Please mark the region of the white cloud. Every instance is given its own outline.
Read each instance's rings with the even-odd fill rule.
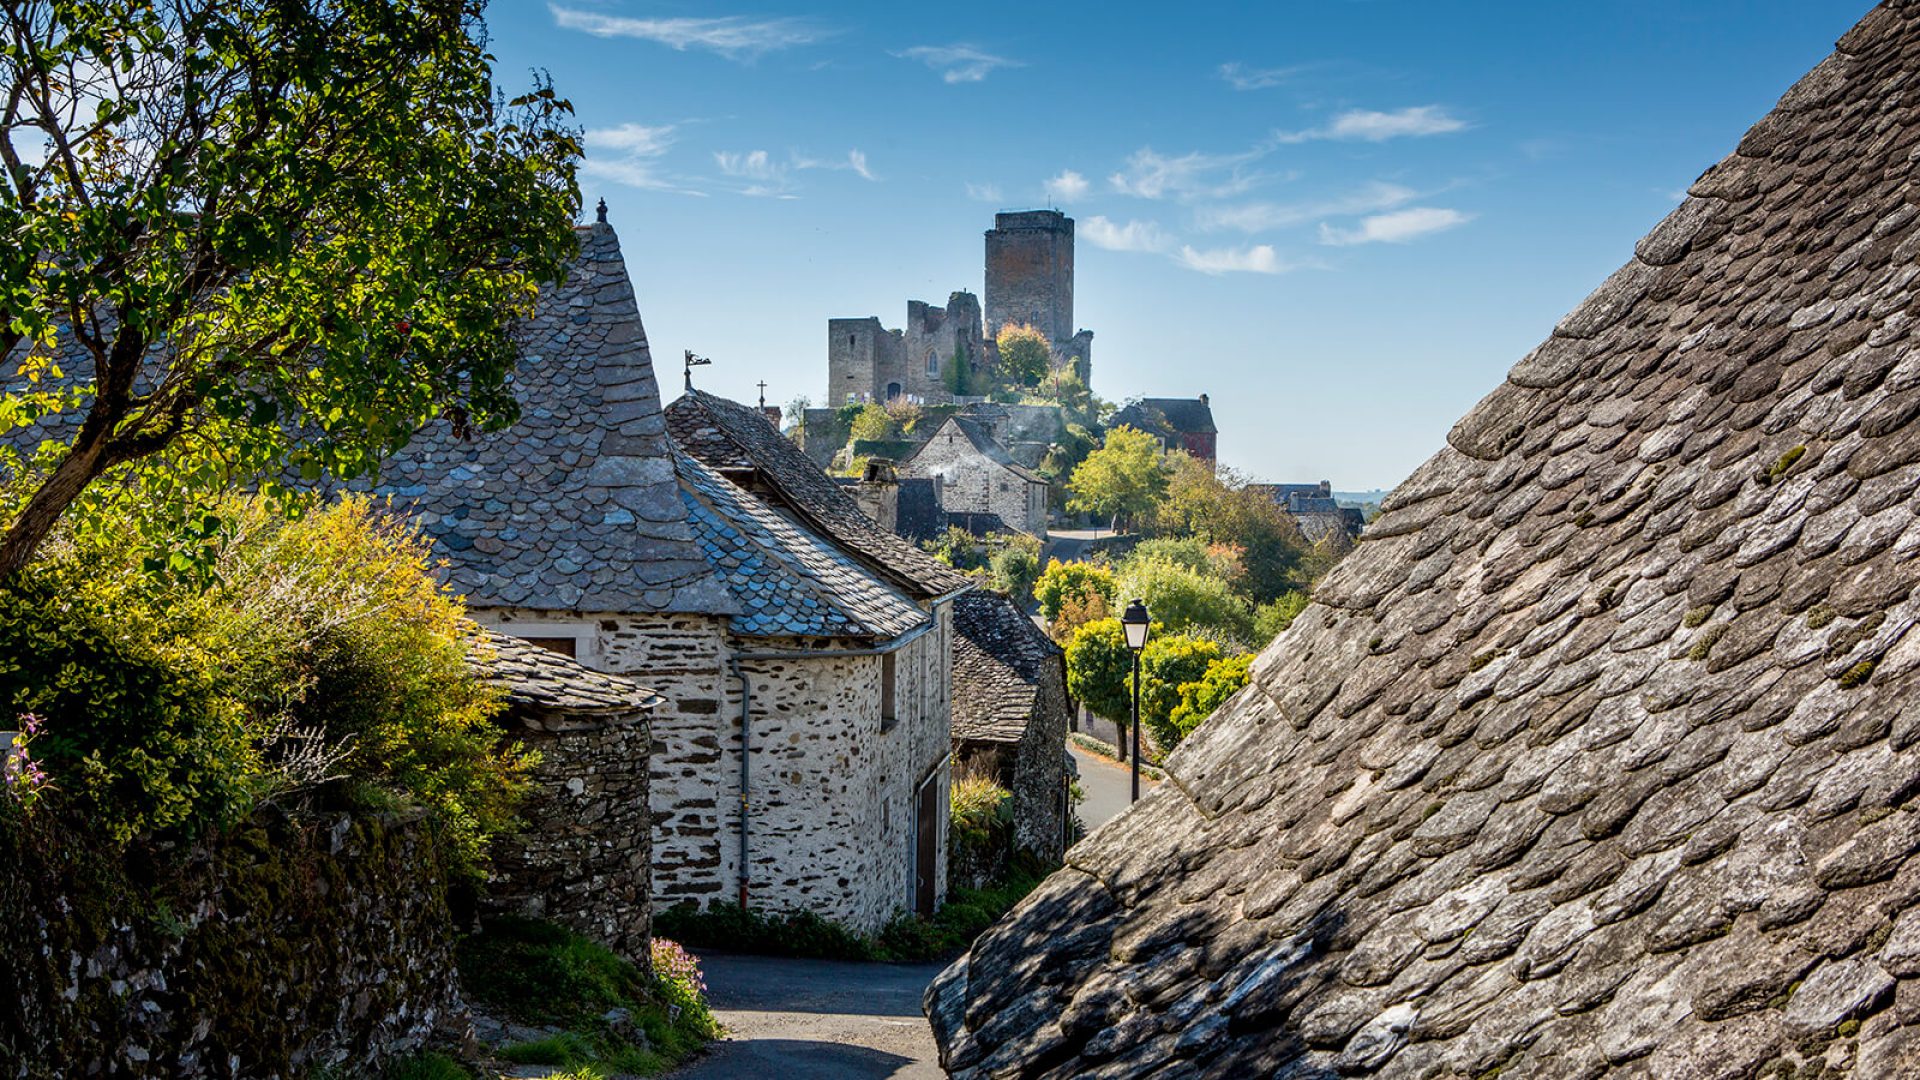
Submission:
[[[1186,244],[1176,254],[1176,261],[1190,269],[1213,275],[1235,272],[1278,274],[1294,268],[1280,259],[1271,245],[1259,245],[1243,248],[1221,248],[1202,251]]]
[[[1244,167],[1270,151],[1256,150],[1234,155],[1208,155],[1196,151],[1177,157],[1166,157],[1147,147],[1129,156],[1126,169],[1108,177],[1114,192],[1155,200],[1170,195],[1182,198],[1226,198],[1243,193],[1257,184],[1264,177],[1244,172]]]
[[[585,130],[583,140],[587,153],[580,170],[587,175],[636,188],[690,195],[705,194],[689,187],[685,182],[661,173],[660,162],[675,143],[676,125],[651,126],[628,122],[614,127]]]
[[[806,157],[797,153],[792,155],[791,164],[795,170],[811,170],[850,171],[869,181],[878,182],[878,177],[872,172],[865,153],[857,148],[849,151],[844,159],[818,159]]]
[[[1424,105],[1388,112],[1369,110],[1353,110],[1339,114],[1325,127],[1296,132],[1276,132],[1274,138],[1275,143],[1288,144],[1319,140],[1381,142],[1400,137],[1420,137],[1458,132],[1467,128],[1466,122],[1450,114],[1442,105]]]
[[[732,59],[751,61],[768,52],[810,44],[827,36],[829,32],[810,22],[794,18],[752,19],[738,15],[713,18],[642,18],[615,16],[549,4],[549,10],[559,28],[581,31],[602,38],[622,37],[655,42],[677,50],[704,49]]]
[[[980,184],[969,182],[965,184],[966,195],[971,200],[996,204],[1002,202],[1002,191],[999,186],[991,183]]]
[[[1195,209],[1195,224],[1203,230],[1231,229],[1251,234],[1336,216],[1347,216],[1382,211],[1402,206],[1418,197],[1418,192],[1401,185],[1374,180],[1353,192],[1319,201],[1288,203],[1258,202],[1233,205],[1205,206]]]
[[[1250,68],[1239,62],[1227,62],[1218,67],[1219,77],[1240,91],[1247,91],[1270,88],[1286,81],[1304,69],[1300,67],[1288,67],[1264,69]]]
[[[792,198],[788,175],[789,163],[774,161],[765,149],[747,152],[717,151],[713,156],[721,172],[728,177],[747,182],[739,190],[740,194],[757,197]]]
[[[1471,220],[1472,216],[1452,209],[1438,208],[1411,208],[1362,218],[1357,228],[1342,229],[1323,223],[1320,227],[1320,239],[1323,244],[1342,246],[1381,242],[1404,243],[1420,237],[1454,228]]]
[[[1046,181],[1044,187],[1049,197],[1065,202],[1075,201],[1085,196],[1090,188],[1088,180],[1077,172],[1069,169]]]
[[[867,157],[863,151],[856,149],[849,151],[848,158],[849,167],[861,178],[870,181],[876,181],[877,177],[870,170]]]
[[[1117,224],[1104,216],[1096,215],[1081,220],[1076,228],[1078,236],[1097,247],[1114,251],[1159,252],[1169,250],[1174,240],[1155,222],[1130,220],[1123,225]]]
[[[941,73],[944,81],[951,84],[982,82],[990,73],[999,68],[1025,66],[1022,62],[991,54],[968,44],[955,44],[944,46],[915,46],[894,55],[905,59],[916,60]]]

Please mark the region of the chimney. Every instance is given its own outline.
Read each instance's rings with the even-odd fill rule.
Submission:
[[[868,460],[864,474],[854,488],[854,500],[864,512],[889,533],[895,531],[898,520],[898,485],[897,470],[893,460],[875,457]]]
[[[1201,393],[1198,397],[1199,402],[1204,406],[1210,406],[1210,400],[1209,395],[1205,393]]]

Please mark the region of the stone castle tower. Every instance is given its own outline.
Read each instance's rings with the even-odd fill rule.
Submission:
[[[932,403],[953,401],[951,369],[957,358],[975,372],[992,371],[999,363],[993,337],[1004,324],[1030,324],[1046,335],[1059,360],[1070,360],[1083,380],[1090,380],[1091,331],[1076,331],[1073,322],[1074,260],[1074,221],[1057,210],[997,213],[994,228],[985,233],[985,305],[969,291],[953,292],[944,309],[910,300],[905,331],[885,329],[878,317],[829,319],[828,331],[829,383],[823,405],[833,407],[859,401],[885,401],[904,395]]]

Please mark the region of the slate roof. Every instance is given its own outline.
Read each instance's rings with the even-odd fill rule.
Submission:
[[[1217,432],[1209,403],[1196,398],[1143,398],[1120,409],[1109,422],[1109,427],[1124,425],[1145,431],[1158,431],[1163,424],[1175,432],[1183,434],[1211,434]]]
[[[955,1077],[1685,1077],[1920,1076],[1920,637],[1920,521],[1920,347],[1920,234],[1913,176],[1920,153],[1920,8],[1878,7],[1637,246],[1635,257],[1566,318],[1383,504],[1384,513],[1253,669],[1253,682],[1170,756],[1170,781],[1069,852],[1068,864],[937,979],[927,998],[937,1038]]]
[[[953,705],[953,738],[957,741],[1017,743],[1023,737],[1034,712],[1045,665],[1062,665],[1063,653],[1010,599],[997,594],[976,591],[957,598],[954,608]],[[1064,671],[1059,672],[1060,685],[1064,686]]]
[[[989,424],[963,414],[954,414],[908,461],[914,460],[951,428],[959,432],[980,455],[1029,483],[1048,483],[1044,478],[1013,458],[994,436]]]
[[[757,637],[856,637],[885,642],[924,625],[931,617],[887,581],[824,538],[800,526],[690,455],[676,452],[675,465],[681,479],[681,497],[703,555],[737,602],[738,612],[730,620],[734,633]]]
[[[915,478],[903,477],[898,480],[898,498],[895,530],[897,535],[914,542],[932,540],[945,530],[945,517],[936,492],[935,483],[931,478]]]
[[[756,493],[763,490],[801,523],[829,538],[915,598],[933,598],[971,587],[972,580],[875,523],[788,439],[751,408],[695,389],[668,405],[665,418],[674,442],[686,453],[738,481],[751,472]]]
[[[696,549],[680,504],[650,354],[617,238],[603,222],[578,229],[582,246],[565,284],[543,290],[534,316],[518,332],[523,356],[512,378],[523,416],[511,429],[459,442],[443,421],[429,427],[383,469],[378,490],[408,509],[449,558],[451,583],[475,605],[598,611],[730,612],[731,602]]]
[[[664,701],[662,696],[623,677],[594,671],[571,658],[497,631],[483,630],[471,661],[474,670],[482,677],[502,688],[512,709],[528,711],[537,716],[564,719],[616,718],[651,710]]]

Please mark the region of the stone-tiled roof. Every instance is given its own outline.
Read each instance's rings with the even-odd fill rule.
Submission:
[[[730,620],[735,634],[759,637],[856,637],[885,641],[918,628],[931,617],[902,593],[829,541],[792,521],[690,455],[675,454],[683,503],[704,556],[736,600],[738,611]]]
[[[449,559],[451,583],[475,605],[599,611],[729,612],[732,604],[694,545],[678,495],[649,350],[617,239],[608,224],[579,229],[581,249],[564,284],[542,291],[535,316],[518,331],[523,356],[512,378],[523,416],[511,429],[459,441],[444,422],[435,422],[385,466],[378,489],[411,511]]]
[[[1109,422],[1109,427],[1124,425],[1151,432],[1159,431],[1163,426],[1179,434],[1210,434],[1217,433],[1209,402],[1198,398],[1143,398],[1120,409]]]
[[[916,597],[933,598],[971,587],[972,580],[875,523],[789,440],[754,409],[695,389],[686,393],[665,409],[674,442],[684,451],[724,474],[752,472],[755,492],[766,489],[783,509]]]
[[[1920,1076],[1920,596],[1920,353],[1913,334],[1920,293],[1915,164],[1920,157],[1920,7],[1884,5],[1873,12],[1638,245],[1635,258],[1569,315],[1383,504],[1384,513],[1254,668],[1252,682],[1170,756],[1170,781],[1071,851],[1061,870],[934,983],[927,1004],[955,1077],[1687,1077]]]
[[[652,709],[664,700],[660,695],[620,676],[594,671],[573,659],[503,633],[483,630],[471,661],[475,672],[504,690],[511,708],[543,718],[563,720],[619,717]]]
[[[961,741],[1019,742],[1033,713],[1044,666],[1062,664],[1062,652],[1010,599],[996,594],[976,591],[957,598],[954,609],[953,704],[953,739]]]

